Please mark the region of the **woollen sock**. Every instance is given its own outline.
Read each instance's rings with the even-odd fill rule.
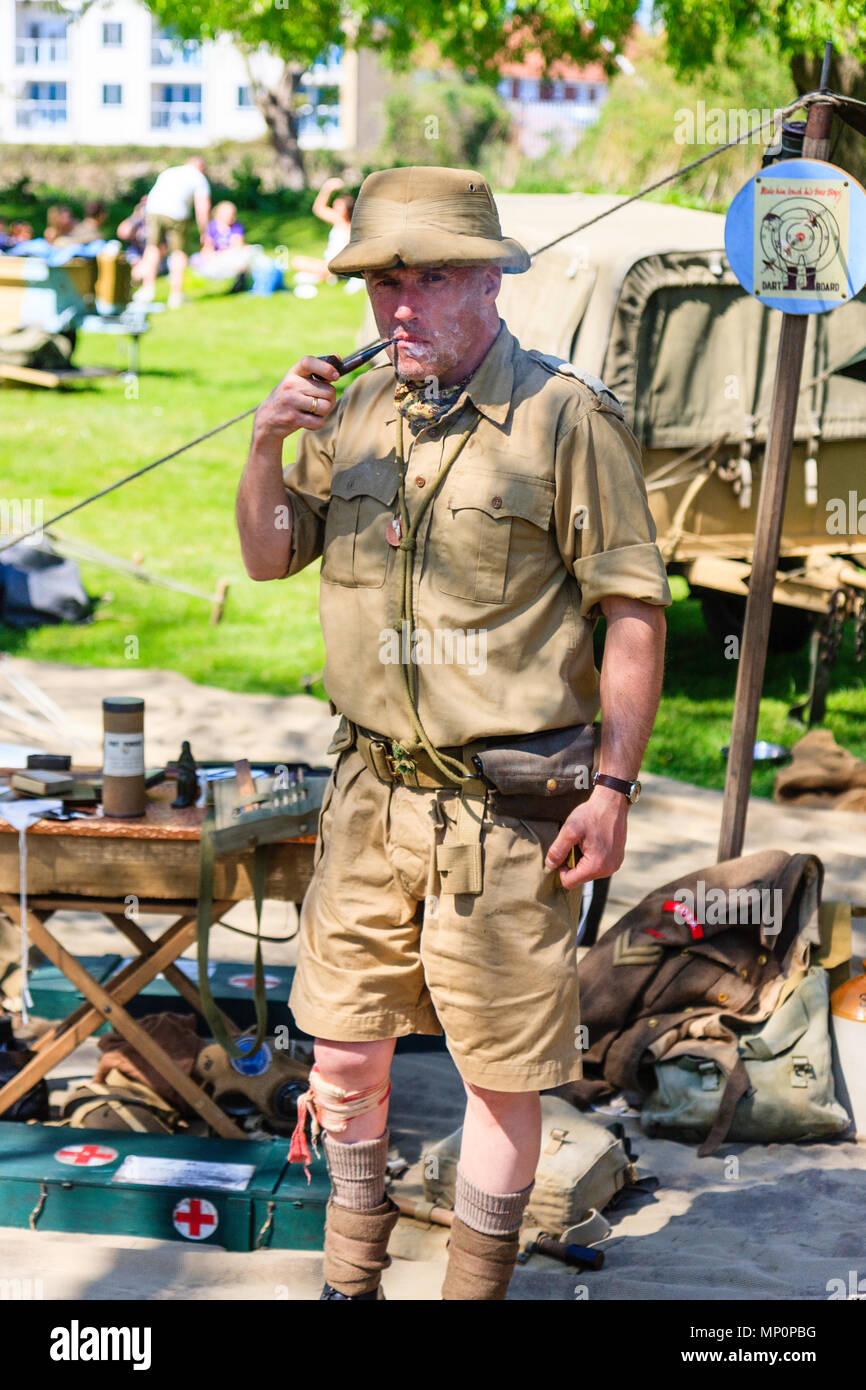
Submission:
[[[356,1211],[370,1211],[381,1206],[385,1195],[385,1181],[389,1134],[388,1129],[380,1138],[349,1143],[338,1142],[324,1133],[323,1145],[331,1182],[333,1201],[338,1205]]]

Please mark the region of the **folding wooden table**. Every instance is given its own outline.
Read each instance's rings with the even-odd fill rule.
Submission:
[[[247,1137],[123,1007],[161,972],[197,1012],[203,1013],[198,987],[173,962],[196,938],[200,843],[204,808],[172,809],[176,788],[172,781],[149,790],[146,816],[126,821],[102,817],[61,822],[41,820],[27,830],[27,923],[30,939],[84,996],[85,1002],[43,1034],[33,1046],[35,1057],[0,1090],[0,1115],[108,1020],[218,1134],[229,1139]],[[102,913],[140,954],[103,986],[53,937],[46,924],[54,912],[65,909]],[[312,875],[315,835],[272,843],[264,897],[300,903]],[[214,922],[236,902],[252,897],[253,851],[249,850],[216,857],[212,917]],[[20,926],[18,831],[0,818],[0,906]],[[134,920],[141,913],[172,915],[175,920],[153,941]],[[234,1037],[241,1031],[223,1014],[228,1030]]]

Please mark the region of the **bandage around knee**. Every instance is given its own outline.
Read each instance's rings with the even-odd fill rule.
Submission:
[[[311,1125],[311,1140],[314,1152],[319,1156],[318,1137],[321,1131],[336,1133],[344,1132],[350,1120],[373,1110],[390,1096],[391,1086],[388,1077],[370,1087],[356,1091],[347,1091],[322,1077],[316,1064],[309,1075],[309,1090],[299,1097],[297,1104],[298,1121],[292,1136],[288,1162],[303,1162],[309,1182],[310,1178],[309,1166],[312,1158],[306,1137],[306,1120],[309,1113]]]

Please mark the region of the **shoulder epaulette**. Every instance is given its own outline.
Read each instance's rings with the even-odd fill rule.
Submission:
[[[544,368],[552,374],[577,380],[598,397],[605,407],[624,418],[624,410],[622,404],[612,391],[595,375],[576,366],[572,363],[551,354],[544,354],[534,350],[529,350],[529,355]]]

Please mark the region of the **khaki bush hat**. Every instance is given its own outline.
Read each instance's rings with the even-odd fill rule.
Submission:
[[[476,171],[433,166],[413,166],[373,172],[364,180],[355,203],[349,244],[328,263],[331,273],[353,275],[402,265],[406,267],[445,265],[497,265],[507,273],[522,273],[530,268],[530,256],[518,242],[502,236],[498,213],[488,182]]]

